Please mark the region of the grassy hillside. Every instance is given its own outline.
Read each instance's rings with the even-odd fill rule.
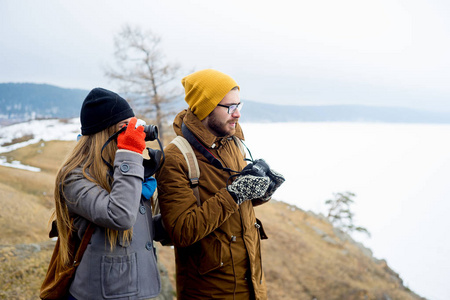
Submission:
[[[356,243],[348,236],[333,227],[322,217],[281,202],[272,201],[265,205],[255,208],[257,215],[262,221],[269,239],[263,241],[263,267],[265,271],[270,299],[422,299],[404,286],[398,274],[391,270],[385,261],[373,258],[369,250]],[[0,234],[0,299],[37,299],[39,287],[45,273],[54,243],[47,238],[47,223],[53,203],[53,188],[56,171],[74,142],[54,141],[32,145],[1,156],[20,161],[25,164],[41,168],[38,173],[4,167],[0,166],[0,225],[2,229]],[[160,262],[167,268],[168,276],[174,285],[174,265],[173,248],[158,246],[158,255]]]
[[[335,228],[322,217],[281,202],[272,200],[270,203],[256,208],[257,217],[262,221],[269,239],[263,241],[263,265],[267,283],[269,299],[324,299],[328,300],[339,299],[423,299],[404,286],[399,275],[389,268],[386,261],[373,258],[370,250],[355,242],[347,235]],[[174,273],[173,250],[168,247],[159,247],[159,259],[169,270],[170,274]]]

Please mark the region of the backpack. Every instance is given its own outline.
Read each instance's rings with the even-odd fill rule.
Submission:
[[[66,265],[60,264],[59,258],[60,238],[57,239],[45,278],[40,289],[40,299],[63,299],[68,298],[69,288],[76,270],[86,249],[95,228],[90,222],[78,247],[77,246],[77,239],[75,231],[69,234],[69,240],[70,258],[72,262]],[[56,221],[53,221],[50,237],[54,237],[53,233],[55,233],[56,225]]]

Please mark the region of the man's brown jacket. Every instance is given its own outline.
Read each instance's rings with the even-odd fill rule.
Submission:
[[[204,156],[193,147],[197,158],[200,170],[199,187],[201,206],[197,206],[197,200],[190,185],[187,163],[183,155],[175,145],[169,144],[165,149],[165,161],[157,176],[159,199],[163,222],[175,246],[177,293],[178,299],[267,299],[264,275],[262,271],[260,237],[265,236],[261,226],[257,222],[252,202],[246,201],[238,206],[226,189],[227,180],[234,174],[214,167]],[[219,138],[208,131],[197,117],[188,109],[178,114],[174,122],[174,129],[177,135],[182,135],[181,126],[183,122],[194,135],[225,167],[238,171],[242,170],[246,163],[240,150],[231,137]],[[235,136],[244,139],[241,127],[237,124]]]

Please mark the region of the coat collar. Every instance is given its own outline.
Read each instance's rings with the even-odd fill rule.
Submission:
[[[174,130],[177,135],[182,135],[181,126],[183,122],[188,128],[196,137],[199,141],[209,148],[216,148],[223,144],[232,137],[230,136],[218,137],[211,133],[193,113],[190,109],[185,109],[179,113],[175,118],[173,125]],[[239,123],[236,123],[236,130],[234,136],[238,137],[239,139],[244,140],[244,135]]]

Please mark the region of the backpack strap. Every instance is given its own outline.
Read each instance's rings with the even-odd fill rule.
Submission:
[[[188,167],[190,185],[193,191],[193,192],[197,199],[197,205],[201,206],[199,191],[198,186],[199,182],[200,172],[197,159],[195,155],[194,151],[191,145],[187,139],[182,136],[177,136],[170,142],[179,148],[185,159],[187,163]],[[237,136],[232,136],[235,143],[241,152],[245,159],[246,154],[242,140],[236,137]]]
[[[197,199],[197,206],[201,206],[199,191],[198,186],[199,182],[200,172],[197,159],[191,145],[185,138],[181,136],[177,136],[170,142],[179,148],[185,159],[187,163],[188,167],[188,173],[191,189],[192,187],[193,192]]]
[[[157,216],[155,215],[160,214],[160,207],[158,197],[158,189],[156,188],[154,193],[153,194],[151,198],[152,214],[153,216]]]
[[[75,255],[74,260],[74,266],[78,266],[80,263],[82,257],[89,243],[95,229],[95,227],[90,221],[86,229],[80,244]]]

